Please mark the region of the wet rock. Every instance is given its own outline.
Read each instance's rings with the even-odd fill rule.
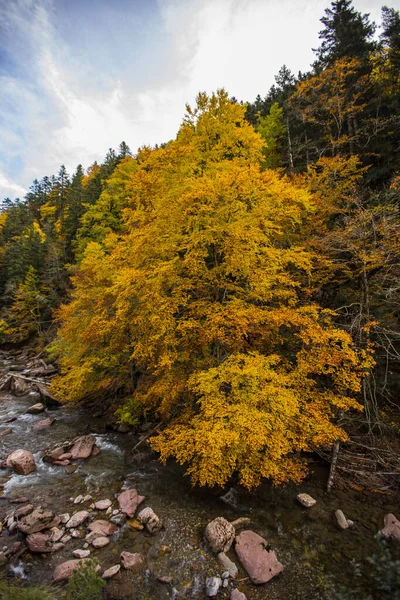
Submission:
[[[34,506],[31,504],[29,504],[16,510],[14,514],[17,519],[21,518],[28,515],[29,514],[34,510]]]
[[[48,535],[41,533],[35,533],[27,536],[26,540],[30,551],[34,553],[50,553],[52,550],[52,544]]]
[[[40,403],[37,403],[28,408],[27,413],[32,414],[38,414],[44,411],[45,409],[45,408],[44,404]]]
[[[392,514],[390,513],[384,516],[384,523],[385,527],[380,532],[382,536],[386,539],[392,539],[400,542],[400,521]]]
[[[59,583],[68,580],[72,575],[75,570],[86,563],[88,559],[79,560],[75,559],[64,562],[57,566],[53,573],[53,579],[54,583]],[[98,565],[95,571],[98,571],[102,568]]]
[[[89,518],[90,515],[88,511],[80,511],[76,513],[75,513],[65,525],[67,529],[70,529],[78,527],[80,525]]]
[[[132,570],[136,572],[142,570],[145,566],[145,562],[143,556],[139,553],[131,553],[126,551],[121,553],[120,558],[122,567],[128,570]]]
[[[62,524],[66,524],[70,519],[70,514],[68,513],[64,513],[60,515],[59,516],[60,520]]]
[[[82,559],[87,558],[90,554],[91,553],[90,550],[78,549],[77,549],[73,551],[73,555],[75,558]]]
[[[162,522],[158,516],[154,512],[150,507],[146,507],[137,515],[137,519],[143,524],[144,524],[149,532],[152,533],[159,531],[162,527]]]
[[[43,457],[43,461],[45,462],[54,463],[54,461],[60,460],[60,458],[65,452],[63,447],[57,447],[52,450],[47,450],[44,455]]]
[[[212,577],[206,579],[206,596],[209,597],[213,597],[217,596],[219,590],[222,584],[222,580],[218,577]]]
[[[102,578],[106,580],[113,578],[119,574],[120,572],[121,567],[118,563],[118,565],[115,565],[104,571]]]
[[[11,389],[12,393],[16,396],[23,396],[28,394],[31,388],[31,382],[29,382],[20,377],[14,375],[12,378],[11,385]]]
[[[309,508],[315,505],[316,504],[316,500],[309,495],[305,493],[301,493],[297,495],[297,499],[299,503],[303,506],[307,508]]]
[[[4,437],[4,436],[8,435],[13,432],[13,429],[11,428],[7,428],[0,431],[0,437]]]
[[[24,503],[29,502],[29,499],[26,497],[20,497],[13,499],[9,500],[10,504],[20,504]]]
[[[54,419],[48,418],[37,421],[33,424],[32,429],[33,431],[37,431],[43,429],[44,429],[50,426],[54,423]]]
[[[22,449],[18,449],[11,453],[7,458],[6,463],[8,467],[12,468],[15,472],[19,474],[26,475],[36,470],[36,466],[34,458],[31,452]]]
[[[284,566],[278,561],[275,552],[271,550],[267,552],[266,548],[268,545],[267,541],[253,531],[246,530],[236,537],[236,543],[235,550],[244,568],[248,574],[253,584],[262,584],[267,582],[284,570]]]
[[[73,502],[75,504],[80,504],[83,500],[83,495],[80,495],[76,497]]]
[[[118,514],[111,517],[110,522],[118,526],[122,526],[125,522],[126,520],[126,516],[121,514]]]
[[[110,542],[109,538],[105,537],[96,537],[92,542],[92,546],[95,548],[101,548],[107,546]]]
[[[120,508],[121,512],[125,514],[129,517],[133,517],[139,504],[146,498],[139,495],[136,489],[129,489],[122,492],[118,497],[118,501]]]
[[[212,551],[217,554],[221,552],[228,552],[235,538],[235,530],[234,526],[222,517],[219,517],[208,523],[205,532],[205,537]]]
[[[344,530],[349,528],[349,525],[345,516],[341,509],[339,509],[335,511],[335,515],[339,528],[343,529]]]
[[[221,552],[222,553],[219,553],[217,557],[219,562],[223,568],[227,570],[231,578],[235,579],[238,573],[238,569],[235,563],[232,561],[230,559],[226,554]]]
[[[136,519],[128,519],[127,522],[128,527],[134,531],[140,531],[144,529],[144,525]]]
[[[98,501],[97,501],[94,506],[96,510],[105,510],[109,509],[112,505],[112,504],[111,500],[107,499],[102,500]]]
[[[85,435],[87,436],[82,436],[76,439],[73,443],[71,450],[72,459],[76,460],[77,459],[84,459],[88,458],[91,454],[95,443],[95,438],[91,435]]]
[[[158,578],[157,576],[157,581],[164,584],[168,584],[172,583],[172,577],[168,576],[159,576]]]
[[[235,529],[236,530],[244,526],[248,526],[251,521],[252,520],[248,517],[241,517],[231,522],[231,524]]]
[[[103,520],[96,520],[88,526],[89,531],[93,532],[94,533],[101,533],[106,536],[111,535],[117,531],[118,529],[115,525],[110,522]]]
[[[48,510],[43,510],[40,506],[33,511],[33,512],[26,516],[21,519],[18,523],[18,529],[26,534],[30,534],[37,533],[43,530],[52,528],[56,526],[60,523],[60,519],[53,512]]]
[[[64,535],[64,531],[63,530],[56,527],[54,528],[53,528],[51,532],[50,539],[53,543],[57,543],[58,542],[62,539]]]
[[[237,589],[236,589],[231,592],[230,600],[247,600],[247,599],[244,593],[241,592]]]

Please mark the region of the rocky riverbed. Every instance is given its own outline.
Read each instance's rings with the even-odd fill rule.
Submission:
[[[144,443],[133,449],[147,435],[146,426],[139,433],[119,428],[106,416],[90,414],[88,410],[67,408],[56,404],[46,388],[56,369],[38,360],[31,361],[26,354],[4,354],[0,355],[0,457],[3,467],[0,473],[0,517],[3,524],[0,539],[0,565],[4,576],[22,579],[30,584],[63,582],[80,559],[97,558],[107,582],[104,596],[109,599],[148,599],[213,597],[237,600],[251,600],[272,599],[329,599],[326,581],[350,585],[353,578],[352,560],[361,561],[375,550],[374,535],[384,527],[384,517],[388,512],[400,516],[399,499],[382,491],[374,493],[355,490],[325,492],[327,473],[325,465],[312,462],[310,478],[298,488],[292,485],[278,490],[266,483],[253,495],[236,485],[225,492],[193,489],[179,466],[172,462],[163,468]],[[207,532],[218,518],[216,543]],[[252,560],[263,565],[259,573],[252,568]],[[309,494],[312,500],[303,497],[304,502],[297,499],[298,493]],[[269,578],[264,569],[270,568],[274,575]],[[255,555],[248,551],[253,543]],[[27,454],[15,454],[22,449]]]

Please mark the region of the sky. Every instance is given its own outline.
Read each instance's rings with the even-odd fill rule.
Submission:
[[[193,104],[198,91],[210,92],[222,87],[239,100],[253,101],[257,95],[265,96],[281,66],[285,63],[294,74],[306,71],[315,58],[312,48],[319,45],[320,20],[331,0],[0,0],[0,199],[23,197],[34,179],[57,173],[62,163],[71,174],[80,163],[85,169],[96,160],[101,163],[110,147],[117,148],[123,139],[134,152],[141,146],[159,144],[174,138],[184,116],[186,103]],[[382,4],[400,9],[400,0],[353,0],[353,6],[379,24]]]

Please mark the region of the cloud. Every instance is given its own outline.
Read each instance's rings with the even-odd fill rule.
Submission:
[[[27,190],[21,186],[9,180],[4,174],[0,172],[0,198],[4,198],[12,196],[13,198],[17,197],[23,197],[27,192]]]

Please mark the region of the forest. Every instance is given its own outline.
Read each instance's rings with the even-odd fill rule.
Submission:
[[[24,199],[3,199],[0,216],[0,341],[5,348],[29,346],[55,360],[60,374],[52,382],[52,392],[60,401],[78,406],[103,399],[121,422],[136,426],[147,419],[156,425],[149,442],[164,463],[171,456],[184,466],[194,485],[223,486],[233,480],[252,490],[265,478],[277,484],[301,481],[306,474],[306,454],[315,452],[331,463],[339,481],[395,490],[399,485],[400,291],[400,12],[384,5],[378,35],[376,25],[352,6],[351,0],[336,0],[325,11],[315,61],[308,72],[295,74],[284,64],[266,96],[247,102],[231,97],[225,89],[198,94],[195,106],[188,106],[175,139],[133,152],[124,141],[117,150],[110,149],[102,164],[78,165],[71,176],[63,165],[57,174],[34,181]]]

